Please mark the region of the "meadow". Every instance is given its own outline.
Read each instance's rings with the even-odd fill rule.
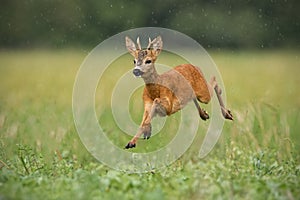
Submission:
[[[98,162],[85,148],[79,138],[74,124],[72,110],[72,93],[77,71],[88,52],[70,49],[68,50],[0,50],[0,199],[292,199],[300,199],[300,97],[299,90],[300,58],[298,50],[258,50],[254,51],[218,50],[209,52],[221,72],[226,89],[227,103],[235,118],[234,122],[226,121],[222,134],[212,152],[202,160],[198,156],[198,150],[203,138],[203,127],[199,129],[193,144],[186,153],[173,163],[162,169],[154,169],[146,173],[128,173],[114,170]],[[130,137],[122,136],[122,132],[112,120],[109,106],[107,103],[107,112],[98,112],[99,118],[108,133],[113,133],[109,138],[119,146],[124,146]],[[129,104],[133,120],[138,123],[142,115],[141,89],[133,94]],[[158,142],[170,139],[171,135],[164,137],[160,133],[145,141],[141,141],[133,151],[147,151]],[[176,116],[167,120],[162,132],[173,132]],[[126,72],[132,65],[132,59],[126,55],[122,61]],[[99,90],[96,99],[100,100],[107,91]],[[117,68],[110,73],[115,75],[122,74]],[[167,56],[161,59],[172,59]],[[131,106],[136,105],[138,110]]]

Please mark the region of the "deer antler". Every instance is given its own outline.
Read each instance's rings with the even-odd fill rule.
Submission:
[[[141,50],[141,46],[139,36],[137,39],[138,50]]]
[[[150,36],[149,38],[149,42],[147,48],[149,51],[151,47],[152,43],[153,45],[153,40],[152,42]]]

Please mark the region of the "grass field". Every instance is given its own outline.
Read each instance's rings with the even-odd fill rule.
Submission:
[[[180,159],[163,169],[141,174],[129,174],[111,169],[95,160],[86,150],[79,138],[75,128],[72,112],[72,91],[77,71],[87,53],[76,50],[31,50],[15,51],[0,51],[0,199],[292,199],[300,199],[300,96],[299,92],[300,78],[300,52],[295,50],[237,51],[216,51],[210,52],[222,75],[226,88],[228,106],[235,117],[235,122],[226,122],[220,139],[211,153],[204,159],[198,159],[198,150],[203,138],[203,130],[200,128],[192,146]],[[110,138],[118,145],[125,145],[129,137],[124,136],[111,120],[110,114],[102,113],[99,117],[113,134]],[[138,123],[142,113],[140,91],[133,95],[131,101],[141,109],[131,109],[134,120]],[[162,139],[161,133],[146,141],[140,142],[138,148],[146,150]],[[129,69],[132,63],[131,57],[126,57],[122,63]],[[172,130],[175,120],[165,124],[164,131]],[[105,92],[98,91],[99,98]]]

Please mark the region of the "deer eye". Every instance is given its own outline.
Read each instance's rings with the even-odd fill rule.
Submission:
[[[136,64],[136,61],[134,59],[133,63]]]
[[[147,64],[149,64],[153,61],[149,60],[146,60],[145,63]]]

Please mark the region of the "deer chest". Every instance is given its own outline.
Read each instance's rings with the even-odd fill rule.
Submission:
[[[147,84],[145,88],[145,93],[146,91],[148,95],[153,101],[156,98],[160,98],[161,96],[161,89],[162,89],[160,85],[156,84]]]

